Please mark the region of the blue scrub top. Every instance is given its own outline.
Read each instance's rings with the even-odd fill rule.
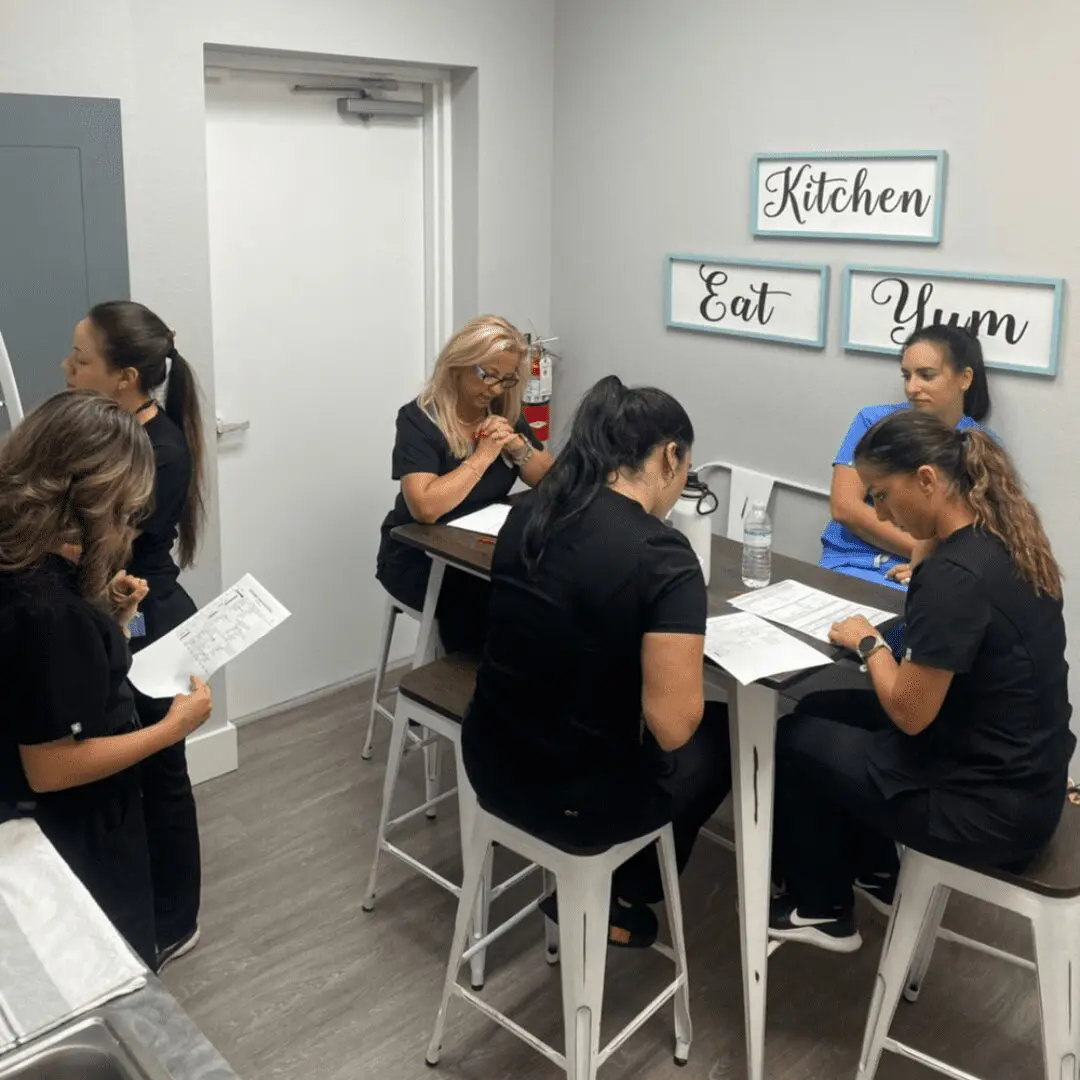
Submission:
[[[822,555],[819,563],[822,567],[882,584],[905,588],[885,579],[885,574],[892,568],[907,561],[890,553],[879,551],[835,520],[831,520],[822,534]],[[893,413],[911,407],[908,402],[866,407],[859,412],[852,423],[834,459],[834,466],[854,467],[854,452],[863,435],[878,422]],[[957,425],[957,430],[976,429],[983,430],[977,422],[964,414]],[[869,497],[866,504],[873,505]]]

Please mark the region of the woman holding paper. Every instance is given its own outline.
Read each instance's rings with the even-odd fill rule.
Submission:
[[[211,715],[210,691],[196,679],[191,694],[177,697],[160,723],[141,729],[126,674],[131,660],[124,631],[146,592],[146,582],[117,571],[152,495],[155,468],[152,445],[136,419],[115,403],[97,394],[73,393],[56,396],[27,417],[0,448],[0,660],[4,674],[4,719],[0,727],[0,816],[32,816],[115,925],[152,969],[157,961],[151,868],[137,765],[195,731]]]
[[[148,593],[131,628],[131,649],[135,653],[173,630],[196,612],[196,605],[178,581],[179,572],[193,563],[204,519],[203,435],[198,388],[194,372],[175,346],[175,334],[161,318],[140,303],[115,301],[96,305],[75,328],[72,351],[63,363],[68,388],[95,390],[115,400],[141,424],[153,448],[155,467],[153,495],[148,515],[141,522],[132,546],[129,571],[147,582]],[[185,745],[181,740],[143,764],[144,803],[153,874],[160,967],[197,945],[201,878],[201,862],[196,808],[188,773]],[[136,706],[143,725],[155,724],[167,715],[171,700],[150,698],[136,691]]]
[[[663,522],[685,486],[693,437],[692,423],[679,403],[659,389],[626,387],[612,375],[595,385],[580,402],[567,443],[540,488],[512,510],[495,544],[488,633],[473,702],[463,721],[463,756],[469,779],[485,804],[545,839],[577,846],[611,845],[672,823],[679,868],[685,867],[699,831],[730,790],[730,759],[725,706],[703,700],[703,655],[708,597],[700,565],[686,537]],[[650,847],[615,872],[608,937],[612,944],[644,948],[655,940],[658,920],[648,906],[662,898],[656,854]],[[557,918],[557,904],[551,896],[541,906],[549,918]]]
[[[963,328],[934,324],[915,330],[906,340],[900,355],[906,402],[866,407],[855,417],[834,460],[830,497],[831,519],[822,536],[821,566],[841,573],[900,588],[909,584],[915,543],[913,538],[892,522],[878,520],[852,459],[858,442],[876,422],[900,410],[911,408],[933,415],[956,430],[975,430],[990,413],[991,405],[982,349],[978,339]]]
[[[776,938],[798,940],[843,953],[862,944],[854,919],[853,886],[883,911],[892,903],[898,865],[894,841],[952,862],[1012,868],[1028,862],[1054,834],[1064,803],[1067,769],[1076,740],[1071,732],[1060,572],[1036,512],[1000,446],[981,430],[958,430],[915,410],[896,413],[871,428],[854,449],[855,465],[881,522],[902,527],[917,546],[918,557],[907,598],[903,659],[898,663],[876,629],[859,616],[833,626],[831,639],[860,655],[874,688],[808,695],[778,731],[774,875],[786,889],[771,905],[770,932]]]
[[[415,522],[445,522],[504,499],[519,478],[534,487],[551,466],[551,459],[521,415],[522,381],[527,372],[528,346],[516,328],[500,317],[485,314],[468,322],[448,340],[421,395],[398,410],[391,474],[401,485],[394,508],[383,522],[376,576],[393,597],[416,611],[423,608],[431,561],[421,552],[395,541],[390,534],[395,527]],[[448,651],[476,651],[483,641],[490,588],[486,581],[449,569],[443,581],[437,614],[441,642]]]

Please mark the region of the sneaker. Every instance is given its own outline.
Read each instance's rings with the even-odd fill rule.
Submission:
[[[201,934],[200,927],[196,924],[193,930],[187,935],[176,942],[164,948],[159,949],[157,953],[157,972],[159,975],[168,964],[188,954],[198,945]]]
[[[855,923],[853,910],[841,910],[822,916],[814,916],[800,912],[795,900],[789,896],[781,896],[772,901],[770,906],[769,937],[779,940],[803,942],[831,952],[848,953],[856,951],[861,947],[862,940]]]
[[[887,917],[891,917],[894,897],[898,879],[898,873],[887,872],[864,875],[856,878],[853,887],[860,894],[880,913]]]

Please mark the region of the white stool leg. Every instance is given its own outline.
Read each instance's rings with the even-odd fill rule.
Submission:
[[[441,740],[433,738],[430,744],[424,747],[425,777],[425,801],[430,801],[436,798],[440,793],[441,757]],[[425,816],[433,821],[437,815],[437,809],[434,805],[426,809]],[[432,738],[433,733],[425,728],[424,733],[425,739]]]
[[[876,1072],[901,993],[905,983],[935,891],[935,886],[928,863],[916,858],[906,857],[903,862],[869,1011],[857,1076],[857,1080],[872,1080]]]
[[[370,872],[367,896],[362,903],[362,909],[369,912],[374,909],[376,894],[376,886],[379,864],[386,836],[387,824],[391,817],[393,798],[404,752],[408,726],[407,720],[402,712],[398,711],[394,716],[385,773],[382,803],[376,838],[375,850]]]
[[[668,825],[661,835],[658,854],[663,886],[665,904],[675,960],[676,977],[683,980],[674,997],[675,1046],[674,1059],[676,1064],[683,1065],[687,1063],[692,1037],[692,1027],[689,1004],[688,970],[678,874],[672,830]]]
[[[372,755],[374,734],[376,719],[379,714],[379,705],[383,681],[388,663],[396,620],[400,610],[388,596],[384,621],[380,656],[375,673],[370,717],[364,745],[360,755],[362,759],[369,760]]]
[[[939,886],[936,890],[925,921],[918,946],[907,979],[903,994],[906,1001],[914,1004],[917,1000],[924,980],[929,968],[937,940],[937,935],[950,895],[950,890],[944,886]]]
[[[555,868],[557,884],[559,930],[563,955],[575,958],[573,963],[560,964],[564,1017],[565,1052],[568,1080],[596,1080],[608,940],[611,888],[610,872],[599,872],[594,859],[569,860]]]
[[[455,746],[458,775],[458,801],[461,842],[464,862],[465,854],[476,826],[478,815],[478,806],[475,793],[468,781],[461,756],[459,746]],[[489,914],[493,867],[494,845],[491,845],[485,857],[480,886],[475,899],[469,944],[477,942],[487,934],[489,926]],[[472,955],[470,962],[470,974],[472,990],[479,991],[484,986],[486,949]]]
[[[556,965],[559,961],[560,943],[558,925],[550,919],[545,916],[544,920],[545,928],[545,960],[550,965]],[[542,868],[542,897],[546,897],[555,892],[556,884],[554,875],[546,868]]]
[[[478,819],[470,837],[463,841],[464,872],[449,959],[442,996],[434,1028],[427,1051],[426,1062],[429,1066],[435,1066],[439,1059],[449,1002],[456,984],[464,952],[468,944],[476,901],[480,891],[484,867],[490,858],[491,844],[490,835],[482,820]]]
[[[1075,1080],[1080,1074],[1080,931],[1080,912],[1075,903],[1048,901],[1040,904],[1040,910],[1033,920],[1033,929],[1042,1021],[1045,1066],[1047,1080]]]

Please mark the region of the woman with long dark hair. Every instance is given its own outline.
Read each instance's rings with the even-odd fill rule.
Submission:
[[[854,419],[835,458],[830,491],[831,519],[822,536],[821,567],[895,587],[905,587],[910,579],[914,543],[911,537],[890,522],[878,520],[867,498],[854,464],[854,451],[861,438],[875,423],[899,410],[914,409],[936,417],[949,426],[958,430],[978,429],[990,414],[991,402],[981,344],[968,330],[949,325],[931,324],[910,333],[901,350],[900,361],[905,397],[902,403],[865,407]]]
[[[899,663],[874,627],[860,616],[833,626],[831,640],[859,654],[874,688],[808,695],[778,731],[775,876],[786,892],[773,902],[769,929],[776,938],[800,940],[834,951],[851,952],[862,944],[853,915],[853,887],[881,910],[891,905],[898,867],[895,841],[939,858],[974,865],[1017,867],[1032,859],[1053,835],[1064,805],[1068,764],[1076,742],[1070,728],[1061,574],[1040,521],[1002,448],[979,429],[957,430],[923,411],[898,412],[875,425],[860,441],[853,455],[860,482],[869,492],[879,521],[905,530],[918,548],[906,605],[906,629]]]
[[[129,572],[147,582],[150,591],[140,607],[141,620],[133,628],[132,649],[135,653],[174,629],[197,611],[195,605],[178,581],[179,571],[192,565],[203,526],[205,507],[202,424],[198,387],[193,370],[175,346],[175,334],[160,317],[141,304],[124,300],[97,304],[75,328],[72,351],[63,364],[69,389],[93,389],[115,400],[141,424],[154,450],[155,475],[151,508],[133,541]],[[145,812],[151,857],[160,966],[186,953],[197,944],[201,873],[198,825],[183,741],[169,747],[143,764]],[[170,703],[136,694],[137,711],[144,726],[158,723],[167,713]]]
[[[145,514],[153,488],[155,464],[150,440],[130,413],[97,394],[59,394],[25,418],[0,448],[0,661],[5,697],[0,733],[0,817],[32,817],[123,935],[152,969],[158,963],[151,872],[137,765],[179,743],[210,716],[210,691],[195,679],[193,693],[173,699],[158,723],[140,729],[127,673],[131,661],[123,632],[146,593],[146,582],[121,571],[137,524]]]
[[[567,443],[537,489],[512,510],[494,549],[487,637],[474,700],[463,722],[463,755],[468,776],[482,801],[544,839],[584,846],[618,843],[672,822],[679,868],[686,864],[699,830],[723,800],[731,783],[725,706],[703,701],[703,656],[707,595],[699,562],[685,537],[663,523],[686,483],[694,434],[688,415],[676,400],[657,388],[628,388],[612,375],[596,384],[579,404]],[[645,947],[655,939],[658,923],[648,906],[663,896],[655,852],[648,849],[619,869],[613,883],[609,939],[614,944]],[[546,899],[544,913],[558,915],[554,898]]]

